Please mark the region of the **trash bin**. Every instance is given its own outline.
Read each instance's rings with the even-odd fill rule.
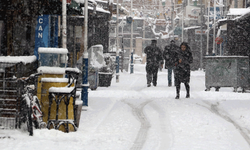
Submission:
[[[101,72],[97,73],[99,74],[99,86],[102,87],[107,87],[111,85],[111,81],[113,76],[112,75],[114,74],[111,73]]]
[[[130,60],[129,57],[124,57],[123,64],[123,66],[126,72],[128,72],[130,62],[128,61]]]
[[[205,81],[206,91],[209,91],[211,87],[215,87],[218,92],[220,87],[233,87],[236,92],[238,87],[240,87],[244,88],[248,87],[248,80],[249,64],[249,60],[247,56],[206,56],[205,59],[205,64],[206,62],[205,69]]]
[[[98,86],[99,82],[98,72],[98,68],[90,67],[89,69],[88,76],[89,88],[92,90],[96,90]]]

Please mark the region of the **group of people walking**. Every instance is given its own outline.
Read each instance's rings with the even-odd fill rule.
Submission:
[[[144,50],[144,52],[147,56],[146,62],[147,62],[146,66],[146,70],[147,86],[150,87],[153,82],[153,86],[157,86],[157,79],[158,69],[160,65],[162,68],[165,60],[165,69],[168,69],[168,86],[172,86],[172,72],[174,72],[174,84],[176,87],[176,99],[180,99],[180,91],[181,83],[184,83],[186,90],[186,98],[190,98],[190,88],[189,84],[190,80],[190,65],[193,61],[192,53],[190,48],[186,42],[182,42],[180,46],[176,45],[174,40],[171,41],[169,45],[165,46],[164,51],[163,51],[158,47],[157,46],[157,40],[151,40],[151,45],[147,46]]]

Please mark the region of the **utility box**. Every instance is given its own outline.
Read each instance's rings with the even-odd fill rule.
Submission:
[[[205,81],[206,91],[209,91],[211,87],[215,87],[216,91],[219,91],[220,86],[221,87],[233,87],[235,92],[236,92],[238,87],[240,87],[244,90],[248,86],[249,64],[249,60],[247,56],[206,56],[205,59],[206,63],[205,68]]]

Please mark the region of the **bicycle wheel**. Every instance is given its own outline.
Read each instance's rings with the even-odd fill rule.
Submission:
[[[39,129],[46,127],[46,123],[44,122],[43,121],[43,117],[42,119],[43,115],[42,114],[40,102],[38,98],[36,97],[38,96],[33,96],[33,104],[32,108],[33,114],[33,122],[35,126],[36,129],[41,128]]]
[[[21,128],[28,131],[30,136],[34,135],[33,134],[32,115],[31,117],[32,113],[32,107],[31,109],[30,105],[27,104],[26,98],[23,98],[21,102],[20,116],[21,122]]]
[[[28,131],[30,136],[33,136],[33,128],[32,115],[31,117],[32,113],[32,107],[27,105],[28,112],[27,116],[28,114],[28,118],[27,125]]]

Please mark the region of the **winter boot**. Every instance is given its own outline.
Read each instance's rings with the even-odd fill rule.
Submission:
[[[150,87],[152,85],[149,83],[148,82],[147,87]]]
[[[177,94],[175,98],[175,99],[179,99],[180,93],[180,87],[176,87],[176,94]]]
[[[186,93],[186,98],[190,98],[190,87],[188,83],[185,83]]]
[[[171,81],[170,83],[169,81],[168,86],[171,87],[172,85]]]

